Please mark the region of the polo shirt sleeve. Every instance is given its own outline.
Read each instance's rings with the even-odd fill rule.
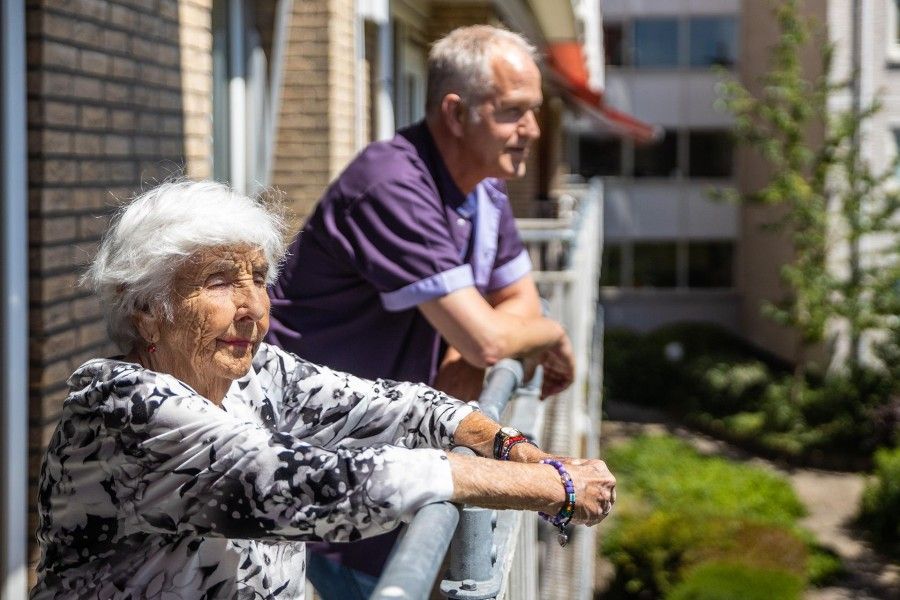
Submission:
[[[529,273],[532,268],[531,260],[518,232],[509,202],[505,198],[497,204],[501,212],[499,227],[497,252],[491,274],[486,291],[491,292],[501,289],[517,281]]]
[[[441,203],[432,187],[422,177],[409,180],[393,180],[377,184],[356,200],[341,214],[334,216],[334,238],[349,255],[358,272],[378,291],[384,308],[389,311],[402,311],[474,284],[472,267],[462,261],[451,237]]]

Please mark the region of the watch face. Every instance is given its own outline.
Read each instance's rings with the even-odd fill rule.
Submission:
[[[500,429],[500,431],[506,436],[510,436],[510,437],[514,436],[519,435],[519,431],[513,427],[505,426]]]

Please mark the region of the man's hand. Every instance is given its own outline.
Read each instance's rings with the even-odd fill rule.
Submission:
[[[454,347],[448,347],[447,351],[433,383],[433,387],[449,395],[464,401],[477,400],[482,390],[484,380],[485,370],[471,365],[463,359],[462,355]]]
[[[564,334],[555,345],[541,353],[539,361],[543,369],[542,399],[561,392],[572,383],[575,373],[575,358],[568,334]]]

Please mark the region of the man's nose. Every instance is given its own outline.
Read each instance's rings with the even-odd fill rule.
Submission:
[[[540,128],[538,124],[537,113],[533,110],[528,110],[519,123],[519,135],[530,139],[537,140],[540,136]]]

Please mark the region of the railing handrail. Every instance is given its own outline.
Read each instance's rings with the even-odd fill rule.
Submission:
[[[428,597],[443,559],[450,544],[459,521],[461,508],[449,502],[429,504],[419,510],[410,522],[390,555],[371,600],[414,600]],[[523,368],[519,361],[505,359],[498,362],[487,375],[485,384],[479,399],[481,410],[492,419],[498,420],[508,402],[522,382]],[[456,447],[453,452],[475,455],[469,448]]]

